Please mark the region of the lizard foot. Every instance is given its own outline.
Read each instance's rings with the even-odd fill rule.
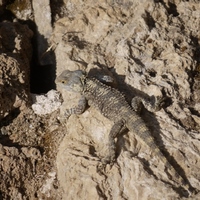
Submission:
[[[166,102],[167,98],[165,97],[160,96],[156,97],[155,96],[151,96],[151,98],[147,100],[141,97],[136,96],[136,97],[133,98],[131,104],[133,109],[138,113],[140,113],[142,108],[142,104],[148,111],[153,112],[155,112],[160,110],[161,108],[165,106],[166,108]]]
[[[114,163],[116,158],[115,157],[115,152],[113,152],[113,153],[106,156],[101,160],[103,164],[104,164],[107,165],[105,164],[110,164]]]
[[[154,112],[158,111],[163,107],[165,106],[167,98],[162,96],[157,96],[159,97],[154,97]]]

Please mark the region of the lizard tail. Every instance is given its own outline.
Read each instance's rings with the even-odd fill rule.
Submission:
[[[189,191],[190,186],[183,178],[175,169],[169,162],[158,147],[156,143],[155,144],[155,140],[152,136],[149,130],[142,119],[141,118],[137,118],[139,119],[131,120],[132,122],[127,123],[127,128],[130,130],[135,132],[138,136],[145,144],[149,146],[152,151],[152,153],[160,159],[163,163],[167,171],[169,172],[168,175],[168,177],[170,173],[170,179],[172,178],[176,184],[180,187],[184,188],[185,190]]]

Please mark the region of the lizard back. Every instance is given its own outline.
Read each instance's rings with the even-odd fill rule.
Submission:
[[[129,114],[135,115],[137,114],[133,111],[123,95],[117,90],[116,89],[106,85],[94,78],[86,78],[84,86],[84,95],[88,101],[89,105],[93,106],[97,109],[107,118],[115,122],[121,120],[121,119],[126,120],[126,118],[131,115]]]
[[[104,116],[113,121],[116,122],[123,120],[125,126],[131,131],[138,135],[142,142],[146,144],[151,149],[152,153],[156,156],[162,161],[164,165],[170,172],[174,177],[176,183],[183,184],[188,190],[189,186],[186,184],[184,180],[177,172],[174,168],[168,161],[156,144],[154,139],[144,121],[130,106],[123,95],[119,91],[104,84],[94,78],[86,78],[84,86],[84,94],[86,98],[89,102],[89,105],[93,106],[101,112]]]

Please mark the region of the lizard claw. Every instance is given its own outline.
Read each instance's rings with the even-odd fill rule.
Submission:
[[[108,164],[111,169],[114,163],[114,158],[112,161],[111,158],[112,157],[108,156],[104,158],[103,158],[99,164],[98,164],[97,168],[97,172],[101,174],[102,176],[104,174],[105,175],[107,167]]]
[[[169,106],[172,102],[170,98],[169,97],[157,96],[159,97],[154,97],[155,99],[155,110],[157,111],[161,109],[161,108],[165,108]]]
[[[112,165],[115,161],[115,154],[110,154],[112,155],[108,155],[103,158],[102,161],[103,164],[108,164]]]
[[[64,117],[68,119],[71,115],[71,113],[69,109],[67,109],[64,114]]]

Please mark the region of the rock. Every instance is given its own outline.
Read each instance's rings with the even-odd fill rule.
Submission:
[[[1,111],[0,117],[1,119],[6,116],[10,114],[12,110],[17,110],[17,108],[23,109],[30,100],[29,97],[29,84],[30,64],[32,52],[30,41],[33,33],[26,25],[22,25],[18,23],[2,22],[0,25],[0,36],[1,34],[0,43],[0,51],[2,52],[0,56],[0,63],[1,67],[0,72],[0,92],[2,97],[1,100],[1,105],[0,109]]]
[[[60,126],[56,123],[57,119],[55,115],[51,113],[51,116],[45,115],[45,118],[40,118],[30,109],[32,101],[30,91],[30,63],[32,59],[32,47],[31,40],[33,33],[28,27],[17,22],[0,22],[0,49],[1,53],[0,58],[0,92],[1,96],[0,105],[0,153],[1,157],[0,168],[0,179],[5,181],[0,182],[0,199],[44,199],[53,191],[56,184],[55,178],[51,179],[52,186],[50,191],[42,189],[48,179],[48,175],[51,170],[55,171],[55,165],[53,165],[57,148],[56,143],[60,144],[60,140],[62,137],[63,131],[56,131]],[[55,192],[55,195],[51,195],[58,199]],[[45,124],[50,122],[51,126]],[[49,92],[50,97],[51,92]],[[54,159],[52,158],[54,154]]]
[[[46,95],[40,95],[32,94],[33,101],[32,108],[36,114],[41,115],[49,114],[58,109],[61,105],[61,100],[60,93],[54,90],[49,91]]]
[[[66,11],[63,17],[56,22],[51,40],[54,45],[57,64],[57,74],[66,69],[72,70],[79,69],[85,70],[90,73],[92,63],[96,65],[103,71],[105,67],[113,73],[118,82],[118,89],[124,93],[129,100],[136,95],[146,97],[167,95],[171,100],[168,106],[154,115],[144,110],[142,116],[149,127],[157,142],[168,156],[169,161],[186,177],[194,188],[199,188],[198,168],[200,164],[198,136],[200,131],[198,122],[199,114],[195,101],[190,100],[197,90],[192,90],[194,80],[192,74],[196,72],[198,58],[194,54],[197,48],[198,32],[195,28],[197,22],[196,3],[186,3],[187,10],[179,0],[175,3],[139,1],[130,2],[118,1],[96,2],[95,6],[88,0],[84,4],[80,4],[75,1],[66,3]],[[67,122],[66,135],[61,144],[57,158],[58,178],[63,189],[63,198],[76,199],[84,198],[91,199],[134,199],[155,199],[161,199],[165,194],[165,199],[180,198],[181,189],[173,190],[173,181],[168,178],[160,161],[152,156],[149,149],[140,143],[133,133],[128,132],[127,135],[118,138],[117,147],[117,160],[115,164],[101,175],[97,169],[99,159],[103,157],[109,131],[112,124],[91,107],[80,116],[70,118]],[[64,103],[68,105],[62,107],[62,111],[71,106],[69,98],[71,94],[62,91]],[[185,8],[190,15],[185,16]],[[191,37],[190,29],[194,30]],[[199,163],[193,166],[191,162]],[[149,163],[149,168],[144,163]],[[198,198],[198,194],[192,198]],[[135,153],[138,157],[134,158]],[[78,96],[73,98],[77,100]],[[190,117],[192,112],[194,116]]]
[[[18,19],[26,21],[24,20],[33,20],[33,16],[32,7],[31,3],[33,3],[29,0],[17,0],[13,1],[10,5],[9,3],[11,2],[6,2],[9,4],[6,7],[6,9],[11,11]]]
[[[36,27],[38,27],[36,49],[31,60],[32,46],[30,40],[33,34],[27,26],[14,22],[1,22],[0,27],[0,46],[1,54],[0,58],[1,68],[0,74],[1,102],[0,153],[2,160],[0,164],[0,179],[5,181],[0,183],[0,196],[4,199],[134,199],[144,200],[151,199],[186,199],[182,192],[180,188],[176,188],[173,179],[167,176],[167,171],[158,158],[152,156],[150,149],[140,142],[132,131],[118,137],[116,143],[116,161],[112,166],[107,165],[105,170],[100,169],[101,159],[105,154],[108,134],[113,124],[96,110],[90,106],[81,116],[72,116],[68,119],[61,120],[66,109],[77,104],[79,96],[57,88],[62,94],[63,102],[59,112],[55,109],[59,107],[61,101],[50,97],[49,94],[37,94],[40,100],[38,114],[31,109],[32,101],[29,89],[29,63],[33,64],[36,59],[40,58],[38,69],[34,77],[36,82],[42,66],[48,71],[54,54],[56,59],[57,75],[66,69],[72,70],[81,69],[103,80],[109,78],[112,86],[117,87],[126,97],[129,103],[134,96],[138,95],[148,99],[157,96],[168,96],[165,107],[154,114],[143,109],[141,115],[151,132],[160,148],[165,154],[168,160],[182,176],[186,178],[197,192],[187,199],[200,199],[200,178],[199,174],[200,160],[200,145],[199,141],[200,125],[199,101],[200,97],[199,88],[199,14],[200,6],[197,0],[185,1],[134,1],[110,0],[94,1],[90,0],[80,1],[73,1],[45,1],[39,2],[33,1],[33,13]],[[24,9],[21,17],[18,11],[12,10],[18,18],[25,17],[32,20]],[[45,76],[52,80],[56,75],[53,70],[52,76]],[[38,88],[43,86],[42,82],[38,82]],[[57,97],[57,93],[53,92],[52,97]],[[27,7],[27,13],[31,12]]]
[[[37,1],[33,0],[32,3],[34,15],[34,20],[37,27],[36,33],[37,35],[37,52],[39,59],[39,61],[38,59],[40,65],[47,65],[54,64],[52,56],[52,54],[48,52],[49,44],[48,45],[48,40],[50,37],[52,33],[51,16],[50,4],[49,0]]]

